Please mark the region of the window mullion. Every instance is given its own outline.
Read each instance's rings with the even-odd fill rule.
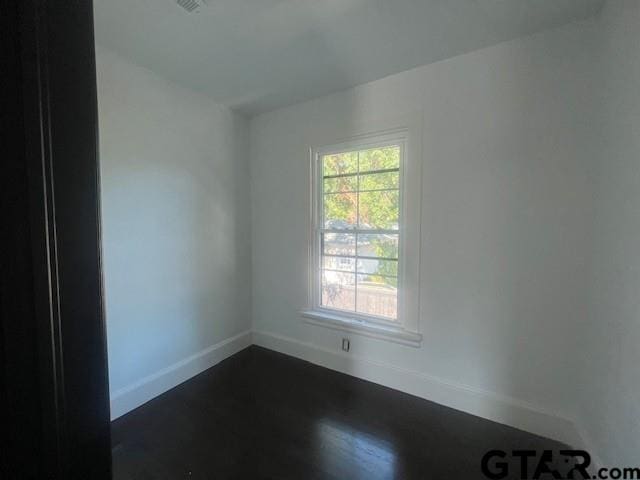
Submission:
[[[319,199],[314,199],[317,203],[316,208],[316,214],[318,219],[317,230],[316,234],[319,238],[318,246],[319,250],[315,262],[316,273],[315,274],[317,284],[315,288],[317,297],[317,305],[323,305],[323,285],[324,279],[323,264],[323,260],[325,236],[324,230],[325,224],[324,182],[322,179],[324,168],[324,158],[321,156],[317,156],[316,171],[319,178],[316,182],[316,188],[318,188],[321,194]]]
[[[401,232],[399,230],[379,229],[363,229],[351,228],[347,229],[331,228],[321,228],[321,232],[326,233],[349,234],[355,234],[357,230],[357,232],[362,235],[367,234],[380,234],[397,235]]]
[[[375,174],[388,173],[399,172],[399,168],[388,168],[386,169],[370,170],[362,173],[362,175],[371,175]],[[326,179],[340,178],[359,175],[358,171],[355,173],[344,173],[328,175],[322,175],[322,179]]]
[[[386,257],[379,257],[362,255],[357,257],[357,258],[367,260],[390,261],[398,261],[398,258]],[[328,253],[323,253],[323,256],[328,257],[342,258],[355,259],[356,257],[353,255],[336,254]]]
[[[354,311],[357,312],[358,310],[358,244],[359,242],[358,233],[360,225],[360,213],[359,208],[360,204],[359,200],[360,190],[360,153],[358,150],[357,155],[357,163],[356,192],[356,223],[355,246],[355,254],[354,277],[354,290],[355,296]]]

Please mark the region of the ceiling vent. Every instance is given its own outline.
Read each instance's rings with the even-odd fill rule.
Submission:
[[[181,7],[186,11],[190,13],[197,12],[202,8],[206,6],[205,0],[175,0],[177,4]]]

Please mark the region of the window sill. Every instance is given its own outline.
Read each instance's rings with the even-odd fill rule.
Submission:
[[[310,324],[352,333],[414,347],[420,347],[422,340],[421,334],[394,327],[375,324],[361,320],[346,317],[328,312],[316,310],[306,310],[300,313],[304,318],[305,322]]]

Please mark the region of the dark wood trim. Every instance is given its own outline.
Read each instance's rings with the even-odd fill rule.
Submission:
[[[2,102],[0,106],[1,126],[0,194],[2,210],[2,225],[0,229],[0,366],[0,421],[2,425],[0,436],[0,478],[37,478],[42,470],[38,464],[28,460],[41,458],[41,448],[42,424],[39,416],[40,408],[36,324],[33,302],[33,270],[30,243],[27,167],[24,152],[25,137],[19,29],[18,2],[2,0],[0,4],[0,45],[4,66],[2,80]]]
[[[3,245],[7,246],[2,253],[1,340],[3,414],[9,427],[5,436],[18,435],[22,441],[12,445],[8,455],[2,457],[5,478],[90,479],[111,479],[109,400],[101,269],[96,85],[92,2],[76,0],[24,0],[20,2],[2,0],[4,43],[12,62],[3,98],[12,106],[3,117],[3,144],[7,146],[2,164],[3,194]]]

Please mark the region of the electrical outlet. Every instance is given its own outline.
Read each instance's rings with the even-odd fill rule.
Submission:
[[[349,352],[350,348],[350,342],[348,338],[343,338],[342,341],[342,350],[346,352]]]

